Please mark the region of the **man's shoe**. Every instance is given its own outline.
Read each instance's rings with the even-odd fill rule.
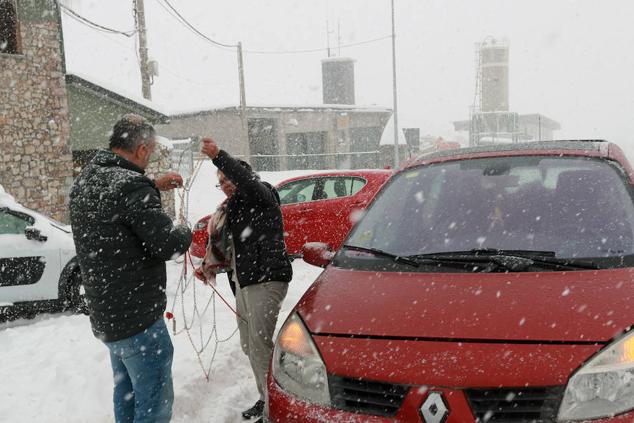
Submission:
[[[242,417],[245,419],[250,419],[256,417],[261,417],[263,413],[264,405],[264,401],[260,400],[258,400],[252,407],[242,412]]]

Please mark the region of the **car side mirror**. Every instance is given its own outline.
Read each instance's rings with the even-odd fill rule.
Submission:
[[[335,255],[335,252],[331,250],[331,247],[327,244],[319,242],[310,242],[305,244],[302,248],[302,253],[304,261],[312,265],[319,267],[325,268],[331,262]]]
[[[44,235],[42,235],[40,230],[34,227],[29,227],[25,228],[25,235],[27,239],[36,241],[43,242],[47,241],[48,237]]]

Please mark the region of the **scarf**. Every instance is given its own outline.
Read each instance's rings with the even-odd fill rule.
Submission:
[[[206,252],[201,265],[196,271],[196,276],[205,283],[210,283],[215,285],[216,275],[219,273],[225,272],[231,267],[231,256],[232,252],[229,240],[229,232],[227,224],[227,199],[220,204],[209,221],[207,231],[209,236],[206,248]]]

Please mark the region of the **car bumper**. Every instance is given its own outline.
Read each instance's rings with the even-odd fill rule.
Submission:
[[[394,422],[394,418],[388,418],[364,415],[348,412],[320,405],[313,404],[299,399],[285,392],[275,381],[273,377],[269,376],[268,381],[268,399],[264,422],[277,423],[295,422],[310,423],[315,423],[336,422],[340,421],[348,423],[360,423],[362,422],[373,423]]]
[[[263,421],[270,423],[288,423],[292,422],[313,423],[339,422],[354,423],[415,422],[426,423],[421,413],[421,407],[431,392],[438,392],[442,394],[449,408],[448,414],[442,423],[476,423],[477,421],[472,412],[469,403],[462,390],[428,387],[412,388],[405,398],[401,407],[396,415],[391,417],[384,417],[350,412],[308,402],[297,398],[284,391],[276,382],[270,374],[268,380],[267,404]],[[631,423],[634,419],[634,412],[624,414],[610,418],[586,421],[597,423]]]

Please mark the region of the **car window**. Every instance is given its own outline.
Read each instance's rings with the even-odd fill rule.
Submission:
[[[318,179],[314,178],[309,179],[300,180],[287,183],[278,188],[278,192],[280,196],[281,205],[299,203],[313,200],[313,196]]]
[[[634,254],[634,206],[629,185],[624,179],[622,170],[604,160],[566,157],[532,157],[528,156],[463,160],[405,170],[396,177],[377,199],[351,235],[348,243],[384,250],[401,256],[430,253],[460,251],[481,248],[554,251],[557,257],[578,258],[615,257]]]
[[[329,178],[325,178],[323,188],[323,199],[331,199],[336,198],[345,197],[350,195],[350,184],[346,185],[346,178],[340,177],[333,177]]]
[[[351,178],[350,184],[351,186],[351,195],[353,195],[360,191],[366,184],[367,182],[366,180],[358,178]]]
[[[21,213],[12,212],[7,209],[0,209],[0,234],[24,234],[25,228],[33,224],[33,220],[28,216]]]
[[[366,184],[365,180],[351,177],[331,177],[327,178],[324,178],[322,199],[328,199],[344,197],[353,195],[361,189]]]

